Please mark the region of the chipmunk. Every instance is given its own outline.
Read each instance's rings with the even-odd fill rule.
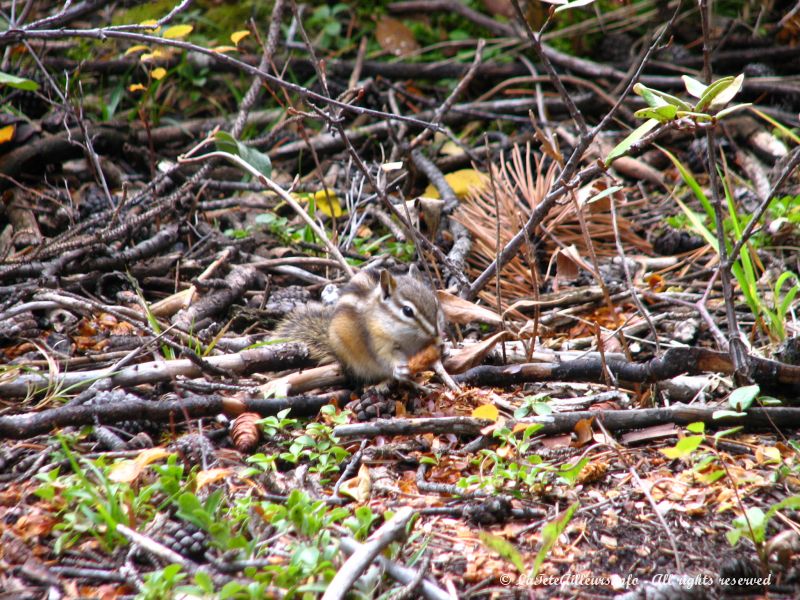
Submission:
[[[364,384],[379,383],[396,380],[410,383],[409,359],[422,350],[434,344],[441,345],[440,334],[444,321],[435,293],[429,285],[424,283],[417,267],[412,265],[407,275],[394,276],[387,270],[367,270],[359,272],[343,289],[338,301],[333,307],[312,303],[294,310],[281,321],[276,330],[277,337],[305,343],[312,357],[322,362],[337,361],[348,376]]]

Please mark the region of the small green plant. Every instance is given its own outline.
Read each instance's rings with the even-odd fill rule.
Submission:
[[[735,518],[732,523],[732,529],[725,534],[730,545],[735,547],[743,537],[752,541],[755,546],[763,565],[768,565],[765,547],[768,523],[780,511],[786,509],[794,511],[800,509],[800,496],[791,496],[771,506],[766,513],[760,507],[752,507],[746,510],[744,515]]]
[[[136,600],[162,600],[173,597],[173,593],[181,582],[186,579],[187,574],[182,572],[182,566],[174,563],[159,570],[154,571],[144,575],[144,583],[141,590],[136,596]]]
[[[110,551],[119,546],[127,545],[127,539],[117,532],[117,524],[130,525],[137,515],[131,513],[131,509],[153,510],[146,502],[138,501],[129,484],[113,482],[108,475],[110,470],[103,457],[93,461],[77,457],[62,436],[59,441],[72,470],[71,474],[61,475],[58,468],[36,476],[42,481],[36,491],[36,495],[59,506],[59,522],[54,527],[54,531],[59,532],[53,548],[56,555],[78,542],[84,536],[89,535],[95,538],[105,550]]]
[[[572,518],[579,507],[579,503],[574,503],[565,511],[555,519],[544,526],[542,532],[542,545],[537,554],[531,572],[531,577],[536,578],[544,560],[550,552],[560,536],[566,529]]]
[[[349,12],[349,5],[342,3],[337,3],[332,6],[325,4],[316,7],[305,22],[307,28],[311,31],[319,32],[313,40],[314,44],[319,48],[327,50],[333,49],[340,46],[348,41],[343,39],[342,30],[342,23],[339,19]]]
[[[605,159],[606,166],[610,165],[615,159],[623,155],[638,141],[660,124],[674,123],[683,127],[700,128],[709,126],[733,113],[750,106],[750,104],[739,104],[727,106],[740,90],[744,81],[744,75],[740,74],[736,77],[728,76],[706,85],[686,75],[682,76],[688,94],[698,100],[694,104],[670,94],[637,83],[632,90],[644,99],[648,107],[637,111],[634,116],[647,120],[614,148]]]

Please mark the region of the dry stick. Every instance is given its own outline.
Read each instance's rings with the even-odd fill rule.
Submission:
[[[522,229],[511,239],[502,252],[460,296],[471,301],[485,285],[491,277],[513,257],[524,240],[533,233],[560,197],[568,190],[592,176],[601,172],[605,169],[595,165],[579,173],[575,181],[570,181],[577,170],[579,160],[594,138],[612,119],[638,79],[651,54],[658,46],[677,16],[677,11],[656,37],[643,58],[639,66],[617,102],[595,128],[581,137],[554,184],[554,188],[531,213],[530,217]],[[644,147],[667,129],[666,125],[658,128],[630,148],[631,154]]]
[[[368,115],[384,119],[407,122],[422,128],[432,128],[439,132],[439,127],[414,118],[397,115],[353,105],[330,98],[312,91],[302,86],[289,82],[239,60],[192,43],[110,28],[39,30],[33,30],[26,28],[17,28],[0,32],[0,46],[17,43],[27,39],[58,39],[71,37],[104,40],[108,38],[121,39],[139,43],[168,46],[208,56],[214,61],[258,77],[274,85],[296,93],[306,100],[313,100],[342,109],[346,112],[358,115]]]
[[[732,263],[728,259],[722,200],[720,194],[717,167],[717,150],[714,126],[706,128],[707,156],[709,172],[709,183],[711,190],[715,218],[717,243],[720,262],[718,269],[723,291],[728,328],[729,350],[734,368],[735,379],[738,384],[742,385],[748,380],[749,357],[746,345],[738,325],[733,294],[732,279]],[[700,11],[703,41],[704,74],[707,83],[711,84],[711,46],[709,28],[710,8],[706,0],[700,0]]]
[[[400,582],[407,585],[414,581],[416,577],[416,573],[411,569],[398,564],[379,554],[376,558],[377,562],[395,579]],[[425,598],[429,600],[452,600],[452,596],[426,579],[422,579],[418,593]],[[340,544],[343,550],[347,553],[352,553],[362,546],[350,537],[345,537],[340,540]]]
[[[376,558],[388,545],[405,537],[407,526],[415,513],[414,509],[407,507],[402,507],[395,514],[392,519],[383,524],[366,542],[353,552],[329,584],[321,600],[338,600],[343,599],[355,582]]]
[[[458,83],[442,104],[435,110],[432,122],[438,125],[441,121],[444,115],[461,95],[474,77],[482,61],[482,55],[486,43],[484,39],[479,39],[475,52],[473,62],[465,75]],[[425,129],[412,140],[409,146],[411,150],[415,149],[430,137],[433,132],[429,129]]]
[[[178,163],[189,163],[206,161],[212,158],[224,158],[234,163],[249,173],[266,187],[282,198],[306,223],[324,244],[337,261],[345,273],[350,277],[354,276],[354,271],[344,258],[336,245],[331,242],[327,235],[289,193],[276,183],[246,162],[241,157],[223,152],[214,151],[195,157],[190,156],[193,151],[201,146],[198,146],[185,155],[178,158]]]
[[[26,40],[23,44],[43,74],[50,88],[61,100],[63,110],[68,111],[77,122],[84,138],[81,146],[85,151],[88,159],[95,171],[95,176],[99,182],[110,207],[114,207],[113,198],[101,166],[97,153],[94,149],[86,120],[83,114],[83,104],[79,104],[81,110],[76,110],[63,94],[41,61],[38,55]],[[64,126],[68,133],[69,129],[65,119]],[[82,98],[82,87],[79,81],[79,88]]]
[[[532,29],[522,10],[518,0],[512,0],[512,4],[516,13],[518,21],[523,27],[529,39],[541,61],[543,66],[551,81],[566,105],[582,136],[588,135],[589,131],[585,120],[582,114],[564,87],[563,83],[544,50],[539,37]],[[542,27],[542,31],[549,24],[550,18],[549,14],[547,20]]]
[[[612,227],[614,232],[615,243],[618,255],[621,261],[627,284],[631,293],[631,298],[642,316],[647,322],[654,339],[656,353],[660,353],[660,345],[658,337],[658,333],[652,320],[649,312],[642,302],[635,288],[632,276],[629,267],[620,235],[614,199],[614,194],[610,194],[609,201]]]
[[[270,63],[279,39],[281,21],[284,8],[284,0],[276,0],[272,12],[266,45],[264,46],[261,59],[258,68],[262,71],[266,71]],[[231,132],[234,137],[238,138],[245,126],[249,112],[258,98],[261,87],[261,79],[255,78],[251,84],[240,104],[239,111]],[[252,28],[255,30],[255,23]]]

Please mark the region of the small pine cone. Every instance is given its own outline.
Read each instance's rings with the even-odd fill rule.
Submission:
[[[467,504],[464,508],[464,516],[472,523],[478,525],[491,525],[503,523],[510,517],[512,505],[510,499],[500,496],[498,497],[488,498],[480,502]]]
[[[252,451],[258,444],[261,431],[257,421],[261,418],[259,414],[251,412],[246,412],[239,415],[233,422],[231,426],[231,436],[234,446],[239,452],[248,453]]]
[[[178,451],[188,468],[197,466],[201,469],[207,469],[213,466],[217,461],[213,444],[202,434],[192,434],[183,435],[170,445],[170,448]]]
[[[378,389],[374,387],[366,389],[359,399],[348,404],[347,406],[356,416],[359,421],[367,421],[379,418],[384,418],[394,416],[396,412],[396,405],[394,400]]]
[[[207,534],[195,525],[189,522],[180,520],[168,520],[163,527],[158,533],[156,539],[165,546],[177,553],[193,560],[202,560],[209,546]]]

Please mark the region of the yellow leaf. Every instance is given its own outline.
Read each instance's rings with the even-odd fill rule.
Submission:
[[[157,68],[152,70],[150,74],[152,78],[156,80],[160,80],[164,78],[167,74],[167,70],[161,67]]]
[[[193,26],[189,25],[176,25],[171,27],[170,27],[164,31],[163,36],[166,39],[177,39],[182,38],[188,35],[193,30]]]
[[[139,83],[135,84],[131,84],[128,89],[130,93],[131,92],[143,91],[147,89],[146,88],[145,86]]]
[[[317,210],[330,217],[340,217],[343,213],[343,211],[338,198],[334,191],[322,189],[313,194]]]
[[[474,418],[491,420],[492,421],[496,421],[499,416],[499,410],[495,405],[491,404],[483,404],[474,409],[471,416]]]
[[[443,144],[440,150],[440,154],[448,156],[458,156],[464,154],[464,149],[452,141],[448,141]]]
[[[13,139],[15,131],[15,124],[11,124],[0,128],[0,144],[4,143],[9,142]]]
[[[154,19],[149,19],[142,22],[138,24],[145,27],[150,27],[149,32],[155,32],[159,29],[160,29],[157,25],[158,21]]]
[[[231,34],[230,39],[234,44],[238,45],[241,40],[250,35],[250,31],[246,30],[241,30],[235,32]]]
[[[109,473],[109,479],[115,482],[125,482],[129,483],[135,480],[139,475],[141,473],[142,467],[133,460],[123,460],[113,465]]]
[[[149,53],[142,54],[140,58],[140,62],[144,62],[153,61],[162,58],[167,57],[164,51],[156,49]]]
[[[468,195],[472,190],[478,191],[486,187],[489,182],[489,178],[484,174],[474,169],[463,169],[445,175],[445,179],[451,187],[458,198],[462,199]],[[422,195],[426,197],[435,198],[440,198],[438,191],[432,184],[429,184]]]
[[[235,46],[219,46],[214,48],[213,47],[213,52],[220,53],[224,53],[238,51],[240,50]]]
[[[126,56],[139,52],[145,51],[149,50],[149,47],[145,45],[135,45],[127,49],[124,54]]]
[[[196,480],[197,490],[201,489],[207,485],[211,484],[224,479],[233,472],[232,470],[227,468],[217,468],[215,469],[210,469],[201,471],[197,473]]]
[[[357,476],[344,482],[339,489],[340,493],[350,496],[360,503],[364,503],[369,499],[371,491],[371,479],[368,467],[362,463]]]
[[[160,447],[143,450],[134,460],[123,460],[113,465],[110,472],[109,477],[112,481],[119,482],[133,482],[149,464],[167,457],[172,453]]]

